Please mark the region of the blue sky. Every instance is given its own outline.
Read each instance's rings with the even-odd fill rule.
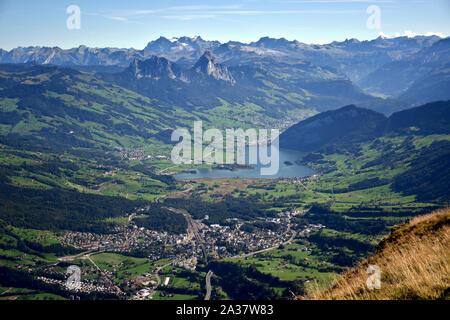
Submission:
[[[389,36],[393,35],[439,33],[445,36],[450,35],[450,0],[370,0],[229,0],[225,1],[213,0],[188,1],[184,0],[145,1],[133,0],[122,1],[112,0],[107,1],[97,0],[0,0],[0,48],[9,50],[14,47],[35,45],[68,48],[84,45],[95,47],[131,47],[142,49],[150,41],[159,37],[194,36],[200,35],[203,39],[223,41],[234,40],[245,42],[257,41],[261,36],[282,37],[291,40],[295,39],[308,43],[322,43],[349,38],[368,39],[376,38],[380,33]],[[81,10],[81,28],[77,30],[70,30],[65,26],[69,15],[65,11],[69,5],[77,5]],[[366,11],[371,4],[380,7],[380,29],[368,29],[366,22],[370,15]]]

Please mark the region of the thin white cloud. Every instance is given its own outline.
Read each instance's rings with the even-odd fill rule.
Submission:
[[[356,13],[360,13],[364,11],[358,10],[233,10],[231,11],[214,11],[210,12],[211,14],[224,15],[262,15],[281,14],[279,15],[288,14],[341,14]]]
[[[239,4],[241,5],[232,5],[222,6],[202,5],[197,5],[179,6],[175,6],[169,7],[162,10],[171,11],[176,11],[174,10],[181,11],[187,11],[206,10],[210,10],[231,9],[239,9],[243,7],[243,5]]]
[[[129,22],[126,17],[135,17],[152,14],[163,14],[162,18],[166,19],[183,20],[206,19],[216,18],[221,16],[264,15],[282,15],[305,14],[352,14],[361,13],[361,10],[335,10],[319,9],[297,10],[293,9],[287,10],[240,10],[244,5],[230,5],[224,6],[202,5],[189,5],[187,6],[175,6],[158,9],[140,9],[120,11],[110,15],[106,18],[124,22]],[[341,1],[366,1],[364,0],[338,0]],[[321,0],[324,1],[332,1],[330,0]]]
[[[129,20],[127,18],[118,16],[106,16],[107,19],[114,20],[122,22],[129,22]]]
[[[209,14],[199,14],[197,15],[170,15],[164,16],[162,17],[166,19],[181,20],[185,20],[183,21],[198,19],[211,19],[216,17],[215,15]]]
[[[232,10],[230,11],[206,11],[200,14],[184,15],[169,15],[163,16],[163,18],[183,20],[191,20],[199,18],[213,18],[221,16],[233,16],[231,15],[240,16],[273,15],[283,15],[306,14],[357,14],[363,12],[359,10]]]
[[[391,3],[396,2],[393,0],[287,0],[283,1],[279,1],[277,2],[288,3],[374,3],[372,4],[379,3]]]
[[[122,11],[119,13],[123,16],[129,16],[144,15],[157,13],[162,11],[160,10],[124,10],[126,11]]]
[[[206,10],[226,10],[239,9],[244,5],[231,5],[223,6],[201,5],[190,5],[186,6],[174,6],[158,9],[143,9],[125,10],[121,11],[116,15],[125,16],[136,16],[152,14],[161,13],[169,13],[173,12],[176,13],[188,11],[193,11],[202,12]]]
[[[103,17],[110,20],[117,21],[122,23],[131,24],[141,24],[143,23],[133,20],[129,20],[128,18],[121,16],[108,16],[107,15],[103,16]]]

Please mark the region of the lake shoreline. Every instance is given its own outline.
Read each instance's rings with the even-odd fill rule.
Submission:
[[[244,178],[248,179],[267,180],[298,178],[314,175],[316,172],[312,169],[298,163],[304,154],[294,150],[284,149],[280,149],[279,158],[279,169],[275,175],[261,175],[261,169],[268,166],[263,166],[259,164],[253,165],[224,165],[211,168],[194,168],[187,170],[184,172],[173,175],[176,180],[187,180],[210,179],[239,179]]]

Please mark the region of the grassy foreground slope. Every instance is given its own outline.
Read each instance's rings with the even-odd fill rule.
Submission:
[[[371,299],[450,299],[450,209],[444,209],[422,216],[417,217],[406,223],[393,228],[390,234],[381,241],[375,255],[349,271],[336,281],[334,285],[322,292],[318,291],[312,294],[309,298],[316,299]],[[381,270],[381,289],[368,290],[366,283],[368,275],[366,271],[369,265],[378,265]]]

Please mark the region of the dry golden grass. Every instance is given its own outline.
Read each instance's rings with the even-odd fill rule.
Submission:
[[[445,209],[426,215],[418,217],[405,224],[394,227],[391,233],[382,240],[375,255],[343,275],[329,288],[325,290],[315,290],[306,298],[311,299],[343,299],[374,300],[419,299],[450,299],[450,209]],[[369,276],[366,272],[369,265],[378,265],[381,270],[381,289],[368,289],[365,282]]]

